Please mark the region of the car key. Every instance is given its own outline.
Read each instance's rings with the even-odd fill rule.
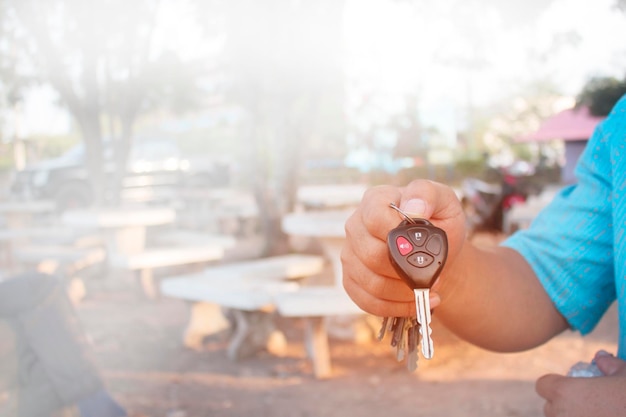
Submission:
[[[419,325],[414,317],[411,320],[411,324],[408,330],[407,337],[407,368],[411,373],[417,369],[418,355],[417,350],[417,346],[419,335]]]
[[[429,297],[430,289],[443,269],[447,256],[448,249],[446,232],[424,219],[412,218],[398,208],[394,203],[390,206],[397,211],[405,218],[398,226],[390,231],[387,237],[387,241],[391,263],[398,274],[414,292],[417,312],[417,320],[420,326],[422,354],[427,360],[433,357],[434,349],[431,334],[431,313]]]
[[[387,329],[389,318],[390,317],[384,317],[382,323],[381,327],[377,336],[378,341],[382,341],[385,335]]]
[[[419,330],[420,326],[415,318],[384,317],[377,337],[379,341],[383,340],[387,332],[392,332],[391,346],[396,348],[396,359],[401,362],[406,355],[407,369],[412,372],[417,369],[418,354],[417,353],[417,345],[419,338]],[[400,330],[398,326],[404,320],[403,332],[406,334],[397,334]]]

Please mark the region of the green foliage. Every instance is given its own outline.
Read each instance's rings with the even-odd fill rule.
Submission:
[[[534,152],[530,148],[531,144],[525,143],[515,143],[511,145],[511,149],[517,160],[532,161],[534,157]]]
[[[481,157],[462,157],[456,161],[455,168],[455,174],[461,177],[481,177],[484,175],[486,168],[486,163],[485,158]]]
[[[626,79],[621,81],[611,77],[595,77],[588,81],[577,98],[577,106],[583,105],[588,107],[592,115],[599,116],[607,116],[616,103],[626,92]]]

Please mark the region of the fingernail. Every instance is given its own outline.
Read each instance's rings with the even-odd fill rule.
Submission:
[[[406,213],[411,216],[419,217],[424,216],[426,209],[426,204],[424,200],[420,199],[410,199],[402,204],[400,208]]]
[[[596,352],[595,357],[596,358],[601,357],[614,356],[613,354],[608,352],[604,350],[600,350]]]

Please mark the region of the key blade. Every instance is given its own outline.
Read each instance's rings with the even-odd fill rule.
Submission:
[[[402,334],[404,330],[404,325],[406,318],[402,317],[397,317],[395,318],[394,319],[394,324],[392,336],[391,345],[392,347],[396,347],[400,341]]]
[[[417,320],[420,326],[422,353],[426,359],[432,359],[434,352],[434,346],[431,335],[432,334],[432,330],[430,326],[431,322],[431,318],[429,294],[429,289],[415,289],[414,292],[416,304],[417,316]]]
[[[415,371],[418,366],[418,357],[417,346],[419,338],[419,325],[414,318],[411,323],[410,327],[408,331],[407,342],[407,369],[411,372]]]
[[[384,317],[382,321],[381,327],[377,336],[378,341],[382,341],[385,335],[387,329],[389,318],[390,317]]]

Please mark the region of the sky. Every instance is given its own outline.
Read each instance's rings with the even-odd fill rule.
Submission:
[[[399,108],[402,96],[408,92],[419,93],[422,115],[431,124],[439,127],[444,131],[455,131],[459,112],[468,104],[482,106],[510,94],[526,82],[541,77],[549,77],[557,83],[565,94],[575,95],[590,75],[615,76],[621,79],[626,73],[626,15],[611,9],[613,0],[558,0],[539,2],[532,18],[513,20],[517,9],[508,13],[492,8],[462,10],[463,5],[469,3],[456,0],[425,1],[422,8],[414,8],[404,1],[378,0],[346,0],[343,65],[349,80],[348,93],[357,96],[367,93],[377,94],[382,107],[391,112]],[[55,95],[51,89],[40,88],[29,95],[17,120],[19,134],[27,136],[43,133],[62,134],[70,127],[69,117],[54,105]],[[162,37],[162,42],[178,48],[188,55],[205,47],[198,40],[199,30],[191,24],[180,25],[191,12],[187,9],[175,10],[177,2],[168,2],[170,9],[162,14],[164,33],[176,33],[176,37]],[[550,50],[555,34],[570,35],[575,31],[580,36],[577,46],[565,45]],[[549,51],[541,63],[528,57]],[[481,63],[468,65],[478,55]],[[515,5],[535,4],[529,0]],[[383,119],[385,111],[377,116]]]
[[[348,72],[361,81],[354,91],[357,95],[362,90],[378,91],[389,108],[400,108],[399,97],[408,90],[417,91],[420,97],[422,117],[426,123],[437,127],[452,138],[459,122],[459,114],[470,103],[475,106],[483,106],[515,93],[522,85],[534,79],[550,77],[566,95],[576,95],[591,75],[622,77],[626,76],[626,15],[611,9],[613,0],[559,0],[538,3],[549,4],[542,10],[535,10],[536,16],[520,21],[510,21],[515,11],[507,15],[492,8],[455,11],[462,19],[454,19],[453,0],[442,0],[434,3],[433,8],[416,12],[405,2],[391,2],[383,0],[349,1],[346,22],[347,51],[345,64]],[[574,32],[580,37],[576,46],[564,44],[559,48],[554,48],[554,34],[571,37]],[[462,65],[478,55],[481,62],[472,69],[470,65]],[[529,58],[541,54],[545,56],[541,63]]]
[[[498,95],[503,86],[495,81],[526,80],[542,73],[553,73],[566,92],[575,93],[589,74],[602,74],[623,75],[626,67],[626,16],[610,9],[614,0],[555,0],[535,19],[514,26],[495,11],[485,8],[484,15],[475,10],[465,18],[476,21],[473,25],[459,27],[446,9],[422,13],[413,11],[406,2],[390,2],[386,0],[355,0],[349,2],[346,17],[346,65],[349,71],[367,78],[378,87],[389,92],[400,91],[413,84],[422,88],[430,98],[458,91],[470,75],[475,86],[475,99],[479,105]],[[549,55],[543,66],[532,65],[528,58],[529,54],[547,50],[553,41],[553,35],[577,31],[581,38],[580,44],[574,47],[565,46]],[[437,62],[435,57],[471,57],[471,48],[480,49],[479,54],[486,62],[479,70],[469,71],[455,64],[444,65]],[[435,4],[450,3],[452,0],[440,0]]]

